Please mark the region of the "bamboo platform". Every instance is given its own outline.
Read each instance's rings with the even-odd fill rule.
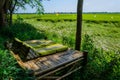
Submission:
[[[53,54],[41,56],[37,55],[32,51],[33,52],[30,52],[31,48],[26,48],[24,47],[25,50],[21,51],[20,53],[22,54],[27,50],[25,49],[29,49],[29,53],[28,50],[27,51],[28,53],[26,53],[27,55],[24,54],[27,59],[28,60],[22,60],[19,54],[14,51],[13,43],[9,43],[9,47],[8,45],[10,51],[17,61],[18,63],[23,69],[30,70],[31,72],[30,74],[34,75],[36,80],[60,80],[64,78],[74,72],[80,69],[86,64],[87,60],[87,52],[81,52],[76,50],[72,50],[68,48],[69,49],[64,50],[61,52],[57,52]],[[60,75],[55,75],[60,71],[65,69],[67,69],[64,74],[59,76]],[[14,46],[17,47],[15,49],[19,48],[20,50],[19,46],[21,46],[19,43],[18,47]],[[26,42],[30,43],[29,42],[31,41],[27,42],[29,41],[23,41]],[[23,56],[22,58],[24,58]]]

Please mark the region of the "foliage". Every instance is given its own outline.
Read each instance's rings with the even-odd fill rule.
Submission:
[[[119,68],[120,60],[119,62],[120,56],[119,57],[120,50],[119,46],[120,47],[119,43],[120,39],[119,35],[120,29],[118,25],[119,25],[119,22],[114,23],[110,21],[107,21],[107,23],[103,21],[98,22],[89,20],[92,22],[83,21],[83,37],[85,36],[85,38],[83,38],[82,44],[83,44],[82,49],[82,50],[86,50],[89,52],[88,63],[86,67],[84,68],[86,69],[82,76],[80,77],[78,76],[81,76],[77,72],[73,77],[77,80],[92,80],[90,79],[99,80],[115,80],[113,79],[119,80],[119,76],[120,76],[119,72]],[[69,46],[74,48],[75,38],[74,40],[75,30],[75,21],[66,21],[54,22],[56,23],[49,21],[39,21],[39,24],[37,20],[35,19],[26,19],[25,21],[29,23],[33,23],[34,22],[33,26],[39,30],[43,30],[46,34],[49,40],[50,39],[51,39],[57,42],[62,43]],[[87,34],[89,34],[90,35],[85,35]]]
[[[39,21],[39,20],[44,21],[63,21],[61,20],[66,21],[76,21],[76,14],[61,14],[57,13],[59,14],[46,14],[42,15],[30,14],[20,14],[20,18],[21,17],[25,19],[33,19],[33,18]],[[115,23],[120,21],[120,14],[111,14],[113,13],[109,14],[111,13],[105,14],[87,14],[83,13],[83,20],[88,22],[91,23],[97,22],[100,23],[100,22],[107,23],[111,22]],[[17,14],[14,14],[13,19],[16,19],[17,18]]]
[[[29,5],[31,8],[35,8],[37,13],[43,13],[44,11],[42,4],[41,5],[41,0],[33,0],[35,1],[31,0],[16,0],[17,4],[16,5],[16,10],[18,10],[18,8],[26,9],[25,5]]]
[[[44,10],[42,4],[41,5],[41,0],[0,0],[0,12],[1,10],[0,15],[0,21],[1,19],[0,25],[1,27],[0,28],[4,26],[8,26],[9,25],[7,24],[12,25],[12,15],[16,9],[17,11],[19,7],[20,8],[26,9],[26,7],[24,6],[28,5],[32,8],[34,8],[38,11],[35,12],[42,14],[43,14]]]
[[[20,68],[17,63],[16,61],[10,54],[7,50],[1,50],[0,48],[0,80],[33,80],[34,78],[34,77],[29,75],[28,72],[29,71],[26,71]]]
[[[83,37],[81,50],[87,50],[88,52],[88,63],[84,69],[85,69],[84,72],[85,73],[79,74],[81,72],[77,72],[72,75],[72,77],[76,80],[119,80],[120,72],[120,43],[119,45],[120,39],[120,26],[119,20],[116,22],[115,23],[111,21],[104,22],[104,18],[102,21],[99,21],[99,18],[93,21],[89,16],[88,18],[88,22],[87,20],[83,21],[83,33],[82,37]],[[42,39],[45,38],[50,39],[58,43],[61,43],[70,47],[74,48],[75,40],[76,21],[64,21],[63,18],[59,18],[62,20],[53,22],[51,21],[38,21],[36,15],[34,17],[34,14],[26,15],[23,14],[17,17],[17,20],[15,20],[13,26],[4,30],[1,30],[4,32],[0,32],[0,49],[1,47],[0,54],[0,62],[3,62],[1,66],[0,64],[0,68],[7,70],[8,74],[3,74],[3,70],[0,70],[0,77],[1,75],[4,77],[1,77],[0,78],[5,79],[12,78],[16,80],[21,80],[21,77],[25,79],[30,80],[31,78],[27,73],[27,71],[22,70],[16,65],[16,61],[9,55],[9,52],[3,49],[3,42],[9,39],[13,39],[12,38],[8,36],[11,36],[16,37],[22,40],[38,39]],[[10,68],[9,69],[3,64],[8,64],[10,60],[12,62],[14,62],[9,64]],[[67,18],[69,16],[65,17],[65,15],[64,14],[64,19]],[[9,74],[12,70],[13,72],[13,74]],[[49,19],[50,17],[45,15],[47,20],[47,16]],[[15,71],[14,71],[12,67],[15,67]],[[29,16],[33,15],[32,18]],[[107,16],[102,16],[105,17],[109,17]],[[25,73],[26,74],[21,74],[21,73]],[[112,14],[115,16],[118,16],[116,15]],[[5,78],[5,75],[6,76],[8,77]],[[98,15],[100,14],[95,14]],[[41,17],[44,15],[40,16]],[[27,20],[26,18],[27,16]],[[4,63],[3,61],[4,59]]]
[[[95,36],[93,38],[94,44],[95,42],[96,47],[101,48],[101,47],[105,50],[111,50],[117,52],[115,51],[119,51],[120,47],[120,35],[119,37],[120,33],[120,29],[119,26],[120,24],[118,19],[118,22],[114,23],[110,21],[107,22],[107,23],[99,21],[97,23],[90,20],[92,22],[84,21],[83,22],[83,27],[84,25],[82,32],[83,34],[87,33],[87,34]],[[42,30],[46,34],[48,38],[59,42],[62,43],[67,44],[64,42],[69,42],[72,46],[73,48],[74,44],[75,39],[74,39],[76,27],[74,26],[76,26],[76,22],[74,21],[66,21],[62,20],[62,19],[61,17],[61,21],[57,22],[59,21],[54,22],[48,21],[38,21],[34,18],[30,19],[25,19],[24,20],[28,23],[30,23],[36,28],[41,31]],[[25,17],[24,16],[23,14],[21,17],[23,16],[23,18]],[[63,17],[66,18],[67,20],[67,17]],[[89,16],[88,19],[89,21]],[[99,27],[99,31],[98,29]],[[67,45],[69,45],[68,43]],[[48,17],[49,19],[49,16]],[[35,24],[32,24],[33,23]]]
[[[88,63],[86,67],[85,66],[85,70],[84,73],[80,73],[85,75],[81,76],[82,80],[92,80],[90,79],[99,80],[119,80],[120,73],[118,72],[120,72],[119,67],[120,69],[120,55],[114,52],[109,52],[105,51],[104,52],[102,48],[98,49],[95,47],[94,43],[91,38],[91,36],[87,35],[86,34],[83,40],[82,49],[83,50],[87,50],[88,52],[88,57],[89,55],[88,59]]]

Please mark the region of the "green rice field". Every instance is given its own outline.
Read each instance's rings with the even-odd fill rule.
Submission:
[[[82,29],[83,34],[89,34],[90,36],[94,36],[93,40],[97,47],[101,47],[106,50],[112,50],[110,49],[117,51],[120,49],[120,14],[83,14],[83,31]],[[31,14],[21,14],[19,15],[14,15],[14,19],[15,19],[19,16],[24,21],[34,26],[36,29],[44,31],[47,35],[48,33],[47,37],[54,40],[58,40],[57,41],[62,43],[62,38],[65,37],[69,38],[68,42],[70,39],[72,43],[72,47],[74,46],[76,25],[76,14],[47,14],[43,15]]]
[[[42,15],[38,14],[19,14],[21,15],[17,14],[14,14],[14,19],[16,19],[18,15],[22,18],[27,19],[31,19],[33,18],[36,19],[34,18],[38,19],[42,19],[55,20],[64,20],[65,19],[76,20],[76,14],[60,14],[56,13],[58,14],[46,14]],[[90,13],[92,14],[86,14],[88,13],[85,14],[84,12],[83,16],[83,20],[89,20],[102,21],[120,21],[120,14],[117,13],[115,14],[116,13],[112,14],[113,13],[105,14],[101,14],[103,13],[99,14],[95,13],[94,14]]]

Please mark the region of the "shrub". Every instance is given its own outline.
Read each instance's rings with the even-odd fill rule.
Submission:
[[[17,63],[17,62],[10,54],[7,50],[1,50],[0,48],[0,80],[34,80],[34,77],[28,74],[28,71],[21,69]]]
[[[84,73],[80,73],[82,74],[81,79],[84,80],[119,80],[120,72],[120,55],[110,51],[109,52],[105,51],[101,48],[101,49],[96,48],[92,39],[92,36],[90,36],[86,34],[84,37],[82,45],[82,50],[87,50],[88,52],[88,63],[85,68]]]

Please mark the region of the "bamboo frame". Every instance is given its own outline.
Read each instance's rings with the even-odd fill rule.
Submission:
[[[46,79],[44,80],[48,79],[49,80],[53,79],[54,80],[60,80],[68,76],[74,72],[80,69],[86,65],[87,61],[87,55],[88,55],[87,51],[84,51],[82,56],[78,58],[74,59],[73,60],[63,64],[64,63],[62,63],[58,65],[52,69],[50,69],[44,72],[44,71],[40,73],[39,74],[39,75],[34,73],[37,73],[34,71],[31,73],[30,74],[35,76],[36,78],[36,80]],[[66,68],[67,67],[73,65],[74,63],[74,66],[69,69],[68,72],[67,71],[64,75],[60,76],[55,76],[50,74],[52,74]],[[20,56],[14,55],[13,55],[17,60],[19,64],[22,65],[23,66],[20,66],[24,68],[24,66],[21,64],[23,64],[25,63],[20,64],[22,63],[20,62],[22,62],[18,57]],[[81,65],[77,68],[75,68],[75,63],[77,65],[78,62],[82,62],[82,64],[79,64]],[[14,54],[12,51],[10,52],[13,54]]]
[[[79,61],[83,60],[83,58],[79,58],[81,59],[77,59],[77,60],[65,65],[66,66],[62,66],[50,72],[46,73],[43,75],[39,77],[37,77],[38,80],[44,78],[49,75],[54,73],[67,67],[73,64],[78,62]]]

